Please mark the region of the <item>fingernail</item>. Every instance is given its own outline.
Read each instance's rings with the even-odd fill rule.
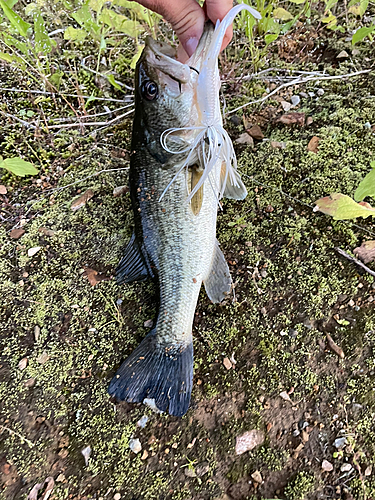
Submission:
[[[185,45],[185,49],[190,58],[191,55],[192,56],[196,49],[199,41],[198,38],[194,37],[190,38],[189,38]]]

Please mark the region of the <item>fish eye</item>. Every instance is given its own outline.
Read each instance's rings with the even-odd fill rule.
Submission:
[[[157,99],[158,95],[158,87],[156,83],[152,81],[148,80],[150,81],[145,81],[142,85],[142,94],[144,98],[150,101]]]

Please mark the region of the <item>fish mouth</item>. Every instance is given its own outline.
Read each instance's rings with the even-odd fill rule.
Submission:
[[[177,51],[167,43],[156,40],[150,37],[146,37],[146,44],[143,58],[148,67],[158,70],[183,84],[193,83],[198,75],[209,50],[214,30],[214,25],[209,21],[205,23],[204,30],[194,54],[190,57],[186,63],[182,63],[177,60]]]

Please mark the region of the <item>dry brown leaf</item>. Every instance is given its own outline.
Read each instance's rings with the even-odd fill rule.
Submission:
[[[86,268],[83,274],[84,277],[87,277],[88,280],[91,285],[91,286],[95,286],[97,284],[101,281],[110,279],[107,277],[102,275],[98,275],[98,271],[95,270],[90,268]]]
[[[247,133],[253,138],[257,140],[263,140],[264,136],[264,135],[259,125],[255,125],[249,129],[248,128]]]
[[[25,232],[25,230],[21,228],[17,228],[19,229],[13,229],[10,233],[10,237],[13,239],[19,239]]]
[[[119,186],[114,188],[113,192],[113,196],[116,197],[122,196],[126,194],[129,190],[128,186],[124,186],[126,185],[122,186]]]
[[[7,189],[4,185],[0,185],[0,194],[3,195],[7,194]]]
[[[281,123],[287,125],[295,125],[304,126],[305,120],[305,113],[289,113],[283,115],[275,121],[277,122],[275,123]]]
[[[311,152],[316,153],[318,152],[319,142],[319,137],[315,136],[313,136],[309,142],[307,148],[307,150]]]
[[[46,351],[42,351],[44,352],[37,358],[37,362],[41,364],[45,364],[50,358]]]
[[[331,336],[327,333],[326,334],[326,335],[328,346],[332,352],[333,351],[336,354],[342,359],[346,356],[345,355],[343,351],[334,341]]]
[[[247,144],[251,146],[252,148],[254,145],[254,141],[252,137],[247,132],[243,132],[235,141],[235,143],[240,144]]]
[[[18,369],[20,370],[24,370],[26,367],[28,363],[28,358],[24,357],[26,358],[22,358],[19,362],[18,365]]]
[[[366,264],[375,260],[375,240],[369,240],[371,241],[367,241],[363,242],[361,246],[354,249],[354,253],[360,260]]]
[[[225,357],[223,360],[223,364],[226,369],[229,370],[233,367],[232,363],[231,362],[229,359],[230,358]]]
[[[77,210],[83,207],[94,195],[93,189],[89,189],[73,202],[72,202],[71,206],[71,210]]]

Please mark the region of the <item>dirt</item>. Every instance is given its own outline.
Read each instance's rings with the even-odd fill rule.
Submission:
[[[226,128],[234,140],[256,124],[265,138],[236,148],[240,171],[250,194],[244,202],[225,200],[219,217],[218,237],[235,281],[235,299],[213,306],[202,290],[194,324],[195,373],[191,407],[183,419],[154,413],[143,405],[117,403],[107,395],[107,387],[118,366],[144,336],[157,313],[157,291],[152,283],[139,283],[118,287],[112,276],[133,228],[128,190],[114,197],[113,190],[127,184],[132,116],[105,128],[84,126],[59,130],[48,129],[63,117],[104,112],[103,102],[56,95],[3,91],[0,101],[2,127],[0,145],[2,157],[20,156],[36,165],[40,173],[32,178],[18,178],[2,170],[0,182],[8,192],[0,195],[0,344],[0,500],[25,500],[35,485],[51,477],[55,480],[49,500],[160,499],[268,500],[375,499],[374,396],[375,368],[375,278],[336,253],[334,246],[350,252],[375,236],[373,220],[338,221],[313,211],[314,201],[335,191],[352,196],[360,180],[368,173],[375,150],[375,85],[371,43],[360,44],[357,56],[343,60],[336,57],[342,49],[351,54],[353,47],[341,32],[329,32],[319,24],[309,27],[299,24],[268,49],[269,66],[279,68],[262,80],[242,78],[247,67],[251,73],[251,61],[240,61],[240,50],[246,41],[238,35],[222,64],[226,105],[228,111],[277,88],[287,71],[326,71],[335,76],[359,70],[373,69],[357,77],[315,81],[284,88],[260,105],[250,105],[226,120]],[[85,95],[121,99],[124,94],[82,69],[76,77],[85,88]],[[1,66],[1,87],[49,91],[6,63]],[[253,429],[263,430],[266,438],[260,446],[239,456],[235,454],[236,436]],[[95,48],[87,44],[62,56],[68,45],[63,40],[52,57],[68,66]],[[300,103],[288,113],[304,114],[288,126],[282,103],[300,94]],[[121,57],[116,78],[131,86],[132,72]],[[63,84],[64,93],[76,93],[76,81],[70,76]],[[135,455],[128,446],[131,438],[139,438],[143,450]],[[26,128],[14,116],[31,121],[41,119],[36,129]],[[327,332],[344,354],[343,360],[328,343]],[[107,100],[113,117],[121,104]],[[312,137],[319,138],[318,148],[307,150]],[[332,464],[332,471],[322,471],[323,459]],[[86,464],[82,451],[89,445],[91,450]],[[149,417],[144,428],[137,424],[143,415]],[[254,481],[254,472],[261,473],[262,483]],[[335,446],[339,438],[345,438],[342,448]],[[47,498],[42,487],[37,499]],[[32,257],[28,249],[41,247]]]

